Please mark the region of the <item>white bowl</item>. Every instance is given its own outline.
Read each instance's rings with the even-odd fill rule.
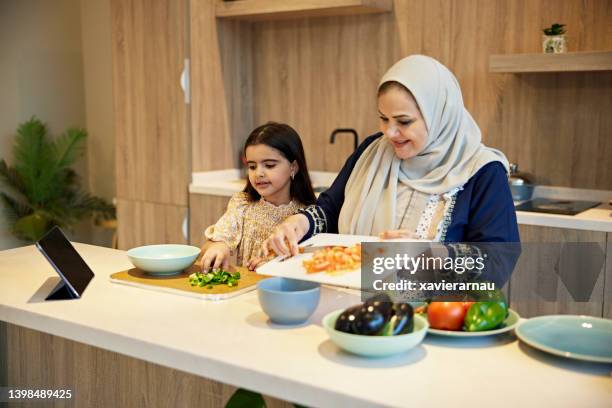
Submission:
[[[426,334],[429,327],[427,320],[418,314],[414,314],[414,330],[410,333],[391,336],[372,336],[352,334],[335,330],[335,323],[338,317],[345,309],[340,309],[326,315],[323,319],[323,325],[331,339],[336,345],[345,350],[355,354],[370,357],[382,357],[397,354],[412,349],[422,342]]]
[[[152,275],[171,275],[178,274],[193,264],[200,253],[200,248],[194,246],[175,244],[165,244],[161,245],[148,245],[130,249],[127,253],[129,259],[136,267]]]

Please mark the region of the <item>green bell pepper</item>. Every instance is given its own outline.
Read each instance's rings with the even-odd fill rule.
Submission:
[[[498,326],[506,319],[508,311],[506,301],[498,301],[496,302],[477,302],[471,305],[464,320],[464,330],[471,332],[491,330]]]
[[[499,290],[487,291],[478,292],[474,295],[476,302],[469,308],[464,321],[464,330],[470,332],[491,330],[497,327],[505,320],[508,315],[508,304],[503,293]]]

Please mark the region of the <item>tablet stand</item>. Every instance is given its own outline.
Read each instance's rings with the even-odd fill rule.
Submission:
[[[51,292],[44,300],[61,300],[74,299],[79,297],[74,295],[63,281],[64,280],[60,280],[60,281]]]

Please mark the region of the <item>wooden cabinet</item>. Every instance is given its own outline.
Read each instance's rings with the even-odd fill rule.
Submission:
[[[187,123],[187,107],[180,84],[180,78],[185,64],[186,50],[186,1],[162,0],[147,1],[139,0],[111,0],[114,102],[116,145],[116,171],[118,207],[118,230],[119,248],[123,249],[148,243],[180,242],[180,231],[188,201],[188,184],[190,177],[190,141]],[[165,223],[169,231],[160,227]]]
[[[200,246],[204,243],[204,232],[207,227],[217,222],[217,221],[226,210],[230,197],[200,194],[190,194],[189,212],[190,224],[189,241],[191,245]]]
[[[582,314],[594,316],[602,316],[605,292],[612,292],[612,282],[608,279],[605,283],[606,261],[609,275],[612,259],[607,234],[603,232],[534,226],[520,225],[521,240],[523,244],[523,252],[511,279],[510,288],[510,297],[511,307],[524,317],[552,314]],[[595,278],[586,272],[586,266],[577,265],[565,274],[554,272],[559,269],[560,256],[562,257],[563,245],[555,245],[551,243],[595,243],[600,250],[596,249],[593,256],[586,256],[580,261],[591,262],[601,268]],[[576,286],[581,286],[580,293],[590,293],[587,299],[576,299]],[[606,295],[608,300],[608,315],[610,312],[610,295]],[[527,248],[534,242],[536,247]],[[604,292],[604,282],[608,287]],[[568,286],[575,289],[568,291]],[[606,246],[609,255],[606,257]],[[560,279],[561,274],[566,279]]]
[[[221,408],[225,406],[237,387],[111,351],[68,339],[0,321],[0,351],[7,351],[0,354],[0,384],[17,384],[23,388],[44,387],[52,389],[73,389],[73,398],[63,403],[48,404],[49,406],[102,407],[196,407]],[[264,395],[267,408],[292,408],[296,406],[283,400]],[[8,406],[48,406],[45,404],[12,404]]]
[[[187,216],[188,210],[187,206],[179,206],[168,204],[160,204],[148,202],[117,199],[117,206],[119,249],[127,249],[143,245],[170,243],[178,244],[187,243]]]

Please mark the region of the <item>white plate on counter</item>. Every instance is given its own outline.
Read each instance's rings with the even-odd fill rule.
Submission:
[[[312,273],[308,273],[303,266],[303,261],[312,258],[313,253],[302,253],[280,262],[283,257],[279,256],[258,268],[256,272],[260,274],[317,282],[323,284],[346,287],[354,289],[361,289],[361,267],[346,271],[331,273],[324,272]],[[382,242],[381,239],[375,236],[369,236],[323,233],[314,236],[300,244],[300,246],[310,245],[317,246],[351,246],[359,243],[368,242]],[[424,242],[419,240],[386,240],[383,242]],[[416,253],[411,256],[419,255]]]

